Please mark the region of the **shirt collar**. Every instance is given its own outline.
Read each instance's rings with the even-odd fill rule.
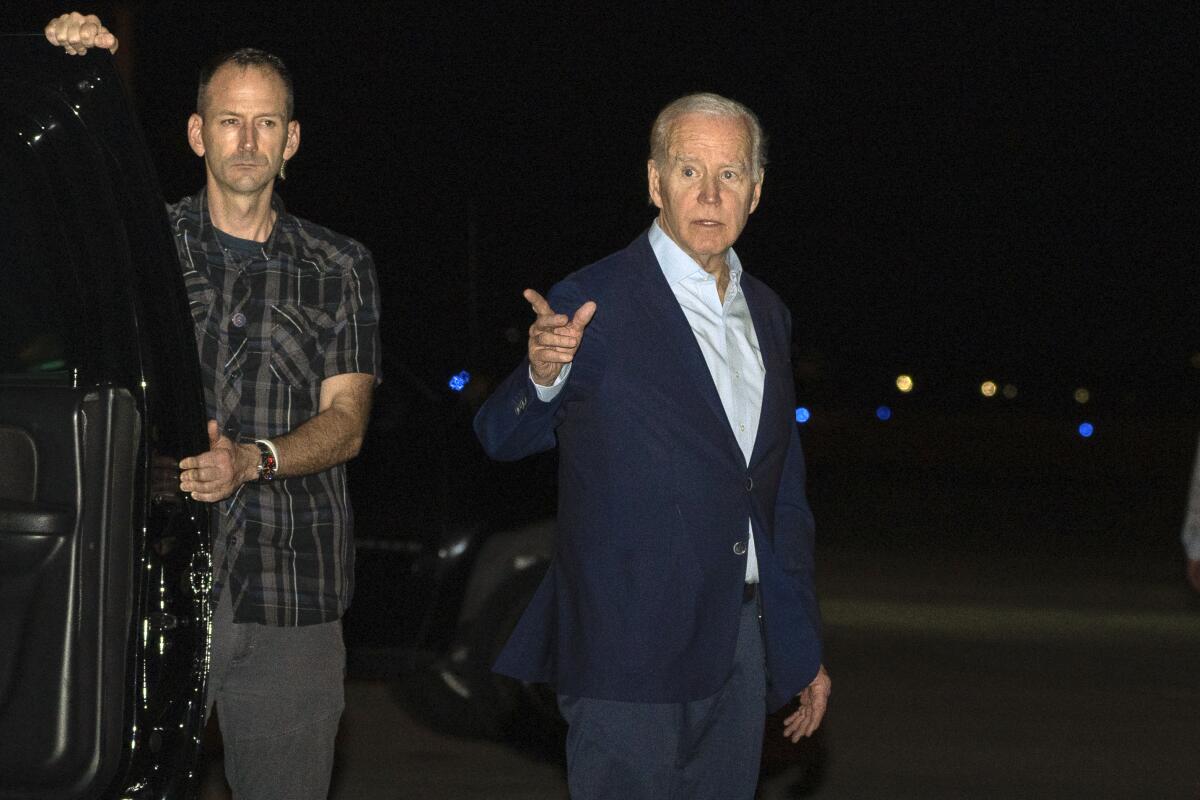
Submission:
[[[648,239],[662,271],[669,284],[675,284],[698,273],[705,274],[703,268],[663,231],[656,220],[651,224],[648,234]],[[731,246],[727,253],[727,260],[730,271],[730,285],[736,292],[739,286],[742,269],[738,256]]]
[[[222,249],[216,237],[215,228],[212,224],[208,209],[206,188],[202,188],[192,199],[194,218],[194,232],[198,240],[210,247],[215,247],[219,253]],[[276,222],[267,241],[262,243],[264,254],[275,251],[282,230],[293,226],[293,218],[288,214],[279,193],[272,193],[271,206],[276,214]]]

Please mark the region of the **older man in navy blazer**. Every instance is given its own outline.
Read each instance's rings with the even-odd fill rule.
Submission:
[[[548,573],[495,665],[502,674],[553,685],[568,723],[568,781],[573,798],[735,800],[755,795],[765,714],[799,696],[798,709],[785,720],[782,734],[796,741],[817,729],[826,708],[831,683],[821,663],[819,612],[813,586],[813,521],[805,495],[805,466],[794,418],[790,314],[775,293],[744,270],[732,247],[760,199],[765,159],[760,122],[745,106],[713,94],[696,94],[674,101],[661,112],[652,129],[648,177],[650,197],[661,212],[652,226],[628,247],[563,279],[545,299],[530,289],[524,293],[537,316],[529,333],[528,357],[498,388],[476,416],[476,433],[492,458],[513,460],[557,446],[560,454],[557,540]]]

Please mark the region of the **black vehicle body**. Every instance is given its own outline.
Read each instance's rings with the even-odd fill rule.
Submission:
[[[183,496],[178,487],[178,459],[207,449],[200,378],[187,303],[161,195],[138,128],[107,52],[70,59],[39,36],[0,36],[0,349],[0,742],[0,798],[183,798],[194,788],[207,666],[210,556],[206,507]]]

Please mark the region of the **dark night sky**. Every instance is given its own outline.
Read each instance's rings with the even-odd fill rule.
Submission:
[[[199,64],[218,50],[254,43],[283,56],[295,73],[303,142],[283,194],[294,212],[359,238],[375,252],[387,303],[389,352],[432,379],[463,367],[508,368],[521,350],[504,340],[504,329],[529,321],[518,292],[527,284],[545,290],[554,279],[628,242],[651,221],[643,176],[647,129],[658,108],[685,91],[714,90],[735,97],[758,111],[771,141],[764,199],[738,246],[745,262],[789,301],[801,355],[822,365],[824,389],[849,396],[873,392],[903,369],[920,375],[931,397],[968,398],[983,377],[994,376],[1033,388],[1024,396],[1051,408],[1082,382],[1117,402],[1193,408],[1200,397],[1200,373],[1188,360],[1200,347],[1197,253],[1196,60],[1200,15],[1194,4],[971,4],[943,2],[866,4],[744,3],[451,4],[141,2],[94,4],[125,30],[125,68],[168,199],[198,188],[203,172],[182,137]],[[474,220],[477,312],[472,314],[468,234]],[[63,6],[43,3],[29,18]]]

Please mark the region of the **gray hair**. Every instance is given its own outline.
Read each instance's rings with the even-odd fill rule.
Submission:
[[[745,122],[750,136],[751,176],[755,182],[761,181],[763,168],[767,165],[766,150],[766,139],[757,116],[748,108],[741,103],[714,93],[705,92],[686,95],[668,104],[658,115],[652,127],[650,139],[650,158],[655,161],[661,172],[666,166],[671,135],[678,119],[685,115],[699,113],[713,116],[739,118]]]

